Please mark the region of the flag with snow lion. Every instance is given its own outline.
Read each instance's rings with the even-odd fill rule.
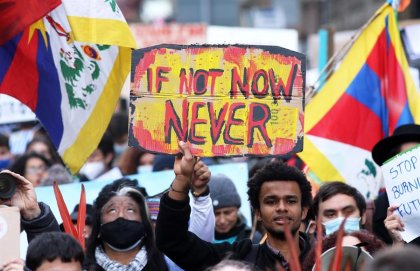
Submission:
[[[0,25],[10,25],[12,21],[18,22],[19,26],[14,28],[0,27],[0,37],[10,36],[9,40],[0,39],[0,92],[14,97],[29,107],[36,115],[44,127],[61,157],[72,172],[77,172],[97,146],[109,122],[118,100],[121,91],[130,71],[131,59],[131,48],[135,48],[135,41],[125,20],[114,0],[95,0],[47,1],[29,0],[24,6],[18,1],[12,1],[0,10]],[[30,16],[27,13],[28,8],[38,11]]]

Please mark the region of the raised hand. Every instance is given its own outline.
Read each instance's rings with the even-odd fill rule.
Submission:
[[[24,264],[23,260],[19,259],[15,259],[15,260],[8,262],[3,265],[0,265],[0,270],[5,271],[24,271]]]
[[[387,216],[385,220],[384,219],[384,224],[390,235],[392,239],[394,244],[403,244],[404,242],[401,235],[401,231],[404,231],[404,224],[401,219],[398,215],[393,212],[399,208],[396,206],[389,206],[387,210]]]
[[[193,190],[195,195],[199,195],[203,193],[206,189],[211,176],[211,173],[208,167],[203,161],[198,158],[196,163],[194,167],[194,171],[192,181],[192,188]]]
[[[31,220],[37,217],[41,214],[41,210],[38,204],[35,191],[32,183],[22,176],[18,174],[8,170],[4,170],[1,172],[7,173],[11,175],[16,178],[17,184],[16,182],[17,187],[16,191],[12,198],[7,200],[0,199],[0,204],[5,205],[18,207],[23,218],[27,220]]]
[[[178,200],[184,200],[188,195],[191,184],[191,181],[193,176],[194,168],[196,161],[195,157],[191,154],[189,146],[186,142],[179,142],[179,147],[181,154],[177,156],[175,160],[174,167],[175,179],[171,185],[171,188],[169,192],[169,197]]]

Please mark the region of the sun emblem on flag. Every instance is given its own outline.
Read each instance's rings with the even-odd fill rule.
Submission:
[[[92,45],[80,45],[72,44],[71,46],[72,50],[66,52],[62,47],[60,53],[60,67],[65,82],[65,86],[71,109],[81,108],[82,109],[87,109],[89,105],[87,98],[96,90],[96,82],[100,74],[100,67],[98,63],[101,59],[99,49],[95,49]],[[83,80],[80,80],[84,74]]]

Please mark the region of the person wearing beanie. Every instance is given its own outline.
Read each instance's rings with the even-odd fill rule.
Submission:
[[[209,183],[210,192],[210,196],[212,200],[215,217],[215,238],[214,243],[218,243],[227,242],[231,243],[245,239],[250,238],[251,232],[251,228],[247,227],[244,217],[238,212],[241,205],[241,199],[232,180],[224,175],[220,174],[212,177]],[[261,239],[262,236],[259,232],[255,232],[252,239],[253,243],[258,243]]]

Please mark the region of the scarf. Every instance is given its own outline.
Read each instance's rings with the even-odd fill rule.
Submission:
[[[215,238],[214,243],[219,243],[227,241],[227,242],[232,243],[235,241],[240,233],[241,232],[246,228],[246,225],[241,217],[238,214],[238,219],[234,227],[226,233],[217,233],[219,232],[215,231]],[[248,235],[247,238],[249,237]]]
[[[112,260],[106,255],[101,246],[98,246],[95,251],[95,256],[97,264],[103,268],[104,270],[121,271],[135,271],[142,270],[147,264],[147,254],[145,246],[142,247],[135,257],[128,265],[124,265],[118,262]]]

